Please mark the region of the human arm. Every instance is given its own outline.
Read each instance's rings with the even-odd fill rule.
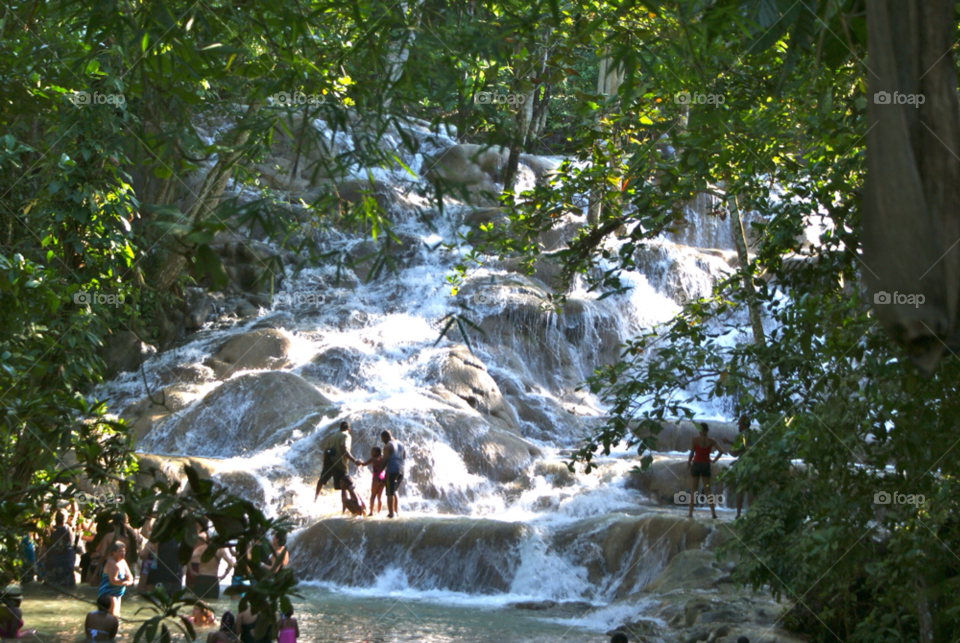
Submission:
[[[692,462],[695,454],[695,438],[691,438],[691,445],[687,463],[687,467],[689,470],[692,466]]]
[[[713,446],[717,449],[717,455],[714,459],[713,462],[715,463],[719,460],[721,456],[725,454],[725,453],[722,448],[718,442],[714,440],[713,442]]]
[[[235,558],[231,554],[230,550],[227,548],[218,549],[217,555],[226,562],[227,568],[223,575],[219,577],[219,580],[223,580],[234,569],[236,562]]]
[[[108,578],[111,584],[119,586],[121,585],[126,586],[132,585],[134,581],[133,580],[132,574],[125,560],[121,559],[120,561],[112,561],[113,565],[108,564],[110,571],[108,571]],[[120,579],[121,573],[124,577],[124,579]]]

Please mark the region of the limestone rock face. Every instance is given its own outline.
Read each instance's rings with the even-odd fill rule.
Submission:
[[[433,161],[426,164],[428,178],[446,183],[446,193],[459,197],[458,190],[466,191],[467,200],[476,204],[493,203],[500,190],[496,183],[507,163],[509,152],[506,148],[498,146],[487,147],[474,144],[461,143],[450,147],[439,154]]]
[[[281,120],[275,128],[270,151],[261,163],[257,165],[257,169],[269,186],[294,194],[301,194],[319,185],[323,179],[327,178],[333,169],[333,159],[339,152],[338,146],[320,121],[315,119],[308,109],[280,115]]]
[[[645,618],[622,625],[615,629],[642,640],[657,640],[682,642],[713,641],[717,643],[734,643],[742,636],[757,642],[800,643],[801,639],[777,627],[782,614],[790,606],[785,603],[778,603],[765,593],[753,593],[749,588],[737,589],[731,579],[732,562],[718,563],[712,551],[688,549],[677,554],[655,580],[639,592],[621,598],[613,604],[623,609],[630,605],[644,605],[643,613]]]
[[[335,414],[335,405],[300,376],[284,372],[264,372],[243,375],[227,381],[189,409],[172,424],[165,424],[162,431],[152,433],[142,442],[145,450],[169,453],[188,453],[200,456],[232,457],[269,448],[290,438],[295,432],[312,430],[325,416]]]
[[[656,437],[656,450],[660,452],[676,451],[689,453],[692,439],[698,435],[700,430],[699,421],[693,422],[684,420],[679,422],[663,422],[661,431]],[[717,441],[725,452],[729,452],[729,446],[724,440],[734,441],[738,433],[737,423],[729,422],[707,421],[709,429],[708,436]],[[648,431],[642,430],[633,431],[637,437],[644,437],[652,434]]]
[[[370,575],[369,569],[382,569],[390,564],[407,571],[412,586],[420,588],[442,588],[473,593],[508,592],[518,566],[520,554],[517,547],[529,530],[520,523],[464,518],[443,519],[428,517],[407,518],[402,515],[398,521],[329,519],[321,521],[299,534],[291,544],[291,564],[300,578],[318,579],[353,584]]]
[[[124,409],[120,417],[132,426],[135,443],[139,443],[158,425],[175,413],[187,407],[193,398],[187,387],[182,386],[169,386],[152,394],[153,400],[149,397],[145,397]]]
[[[677,494],[690,492],[691,486],[691,478],[685,457],[656,455],[649,468],[629,476],[627,486],[644,492],[652,499],[662,505],[676,505]],[[725,494],[724,506],[735,506],[735,499],[716,478],[730,466],[724,462],[711,463],[711,494]]]
[[[291,340],[289,335],[278,329],[262,329],[234,336],[219,348],[208,361],[206,365],[213,369],[219,379],[226,379],[239,371],[246,370],[280,369],[287,365],[291,347]]]
[[[440,358],[432,364],[428,379],[437,383],[440,389],[439,394],[450,393],[467,403],[470,407],[484,415],[497,419],[513,430],[519,432],[519,423],[515,411],[504,398],[495,380],[491,377],[482,361],[463,345],[454,345]]]
[[[135,372],[139,370],[141,362],[156,354],[156,348],[141,341],[132,331],[122,331],[111,335],[106,340],[99,354],[106,364],[105,378],[112,377],[122,372]]]
[[[625,331],[619,309],[609,300],[597,301],[569,298],[558,314],[553,311],[547,288],[536,279],[520,275],[513,275],[493,283],[485,283],[477,279],[469,280],[462,290],[463,296],[472,301],[478,313],[483,334],[477,333],[470,337],[495,355],[499,366],[553,391],[572,391],[600,365],[615,363],[619,356],[622,335]]]
[[[360,371],[365,360],[363,353],[355,348],[333,346],[323,350],[314,357],[309,364],[303,366],[299,371],[301,376],[320,385],[331,386],[340,389],[352,389],[358,387],[362,381]]]
[[[585,520],[556,533],[553,540],[553,546],[586,567],[589,581],[600,585],[614,583],[605,589],[619,598],[642,589],[655,579],[677,553],[689,549],[699,549],[713,530],[697,521],[674,515],[646,515],[638,518],[620,514]]]

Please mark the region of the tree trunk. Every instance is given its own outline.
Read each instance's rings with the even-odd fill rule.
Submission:
[[[532,128],[533,118],[534,99],[536,94],[536,88],[519,95],[524,97],[524,101],[519,107],[516,118],[517,126],[516,136],[512,140],[504,180],[504,191],[510,191],[514,189],[519,166],[519,157],[527,141],[530,132]]]
[[[746,234],[744,230],[736,197],[731,198],[733,206],[730,210],[733,236],[738,256],[742,281],[746,297],[755,344],[761,353],[765,353],[766,343],[760,310],[749,261]],[[766,400],[773,400],[776,395],[776,391],[771,368],[759,358],[758,363]]]
[[[414,21],[405,34],[399,41],[392,43],[388,50],[386,63],[387,71],[387,86],[382,105],[383,113],[387,112],[392,100],[394,87],[402,75],[405,63],[409,57],[410,46],[415,37],[415,31],[419,26],[421,13],[419,10],[425,0],[417,0],[414,6],[411,10],[406,2],[401,2],[400,6],[406,19]]]
[[[616,96],[623,76],[623,71],[621,67],[613,64],[612,60],[608,55],[600,60],[597,88],[597,93],[609,97]],[[590,198],[588,209],[588,224],[594,225],[599,221],[602,209],[602,200],[599,194],[593,193]],[[597,128],[601,127],[598,120],[602,117],[602,111],[598,116]]]

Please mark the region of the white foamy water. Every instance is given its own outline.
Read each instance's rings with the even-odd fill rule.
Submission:
[[[413,247],[398,262],[398,271],[366,284],[349,274],[338,284],[334,266],[312,267],[286,276],[279,291],[311,294],[314,306],[285,300],[230,328],[202,330],[183,344],[148,361],[144,368],[151,391],[171,384],[162,374],[174,367],[203,363],[229,338],[260,328],[279,328],[293,342],[285,372],[302,377],[336,405],[305,426],[298,421],[276,428],[277,441],[246,443],[238,456],[213,420],[235,426],[270,402],[237,399],[184,427],[179,423],[223,382],[177,383],[187,405],[154,428],[141,444],[164,455],[203,455],[221,459],[215,478],[250,482],[234,489],[257,502],[270,516],[286,513],[305,526],[340,514],[338,493],[328,492],[313,500],[323,440],[343,418],[354,421],[354,455],[366,459],[380,429],[389,428],[408,448],[408,467],[401,497],[404,520],[422,521],[424,534],[438,521],[489,520],[523,529],[492,548],[471,569],[486,569],[485,589],[464,592],[456,555],[438,558],[436,575],[424,561],[382,565],[349,577],[306,578],[308,586],[359,598],[384,597],[491,609],[527,600],[586,601],[601,607],[612,600],[623,582],[637,590],[666,566],[667,553],[641,531],[627,553],[646,552],[634,569],[585,561],[585,553],[602,547],[602,534],[617,520],[628,522],[659,510],[652,499],[626,486],[628,473],[639,461],[621,444],[590,475],[559,471],[586,433],[603,422],[603,402],[577,386],[599,366],[617,359],[620,343],[673,317],[687,300],[709,296],[714,283],[732,271],[722,252],[704,253],[663,238],[646,246],[640,271],[622,274],[628,293],[601,300],[578,280],[567,296],[571,303],[560,316],[546,306],[547,284],[505,269],[493,258],[470,273],[460,296],[452,297],[447,279],[470,248],[464,241],[462,219],[469,208],[453,205],[429,224],[406,214],[393,230]],[[437,392],[436,365],[461,338],[455,327],[438,343],[441,326],[450,314],[462,314],[484,330],[470,335],[471,345],[517,417],[516,425]],[[117,412],[147,395],[140,374],[125,374],[96,391]],[[618,605],[555,623],[596,630],[610,627],[641,608]],[[362,235],[332,230],[324,239],[325,251],[347,251],[365,240]],[[406,171],[375,169],[375,178],[383,184],[408,191],[414,182]],[[700,419],[729,420],[732,410],[727,403],[692,404]],[[688,230],[686,239],[727,239],[714,217],[706,230]],[[745,318],[741,328],[724,329],[721,341],[732,344],[752,339]],[[364,533],[342,546],[375,553],[377,544]],[[359,493],[369,502],[370,472],[368,468],[354,474]],[[318,371],[317,360],[334,354],[343,364]],[[415,172],[424,165],[423,153],[402,157]],[[341,149],[351,149],[349,134],[335,134]],[[506,481],[497,477],[511,465],[518,470]],[[534,175],[526,168],[520,178],[531,188]],[[410,197],[407,206],[426,205],[426,200]],[[434,151],[453,142],[447,139],[434,144]],[[713,382],[698,383],[705,392]],[[613,251],[624,242],[610,241]]]

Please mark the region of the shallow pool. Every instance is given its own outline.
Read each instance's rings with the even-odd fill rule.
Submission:
[[[491,603],[459,604],[439,599],[425,600],[396,595],[362,596],[333,589],[306,586],[299,590],[303,597],[293,601],[301,632],[300,641],[377,642],[434,642],[501,643],[506,642],[583,643],[607,640],[602,632],[592,632],[569,620],[562,624],[540,617],[537,613]],[[85,614],[94,608],[91,604],[66,597],[40,585],[29,585],[24,588],[23,610],[26,628],[37,628],[37,637],[24,639],[44,643],[72,643],[84,640],[82,628]],[[138,614],[138,610],[149,604],[135,595],[124,597],[121,616],[131,620],[148,618],[152,613],[146,610]],[[237,601],[222,598],[209,603],[218,615],[227,609],[237,612]],[[138,625],[129,621],[121,624],[119,641],[131,641]],[[76,595],[91,601],[96,599],[96,589],[84,586],[76,589]],[[200,630],[198,640],[205,640],[207,633],[216,627]]]

